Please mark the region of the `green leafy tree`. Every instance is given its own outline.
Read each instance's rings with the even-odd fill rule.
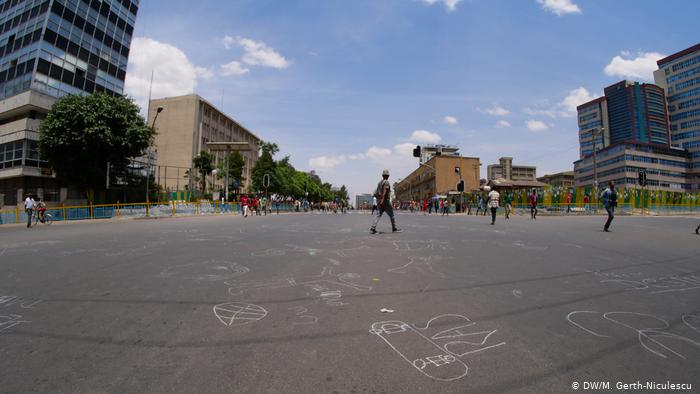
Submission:
[[[87,198],[90,203],[94,202],[95,191],[104,189],[108,162],[115,171],[123,171],[127,166],[130,158],[140,156],[152,142],[156,132],[147,125],[138,108],[131,99],[119,96],[115,97],[101,93],[85,96],[66,96],[55,103],[40,127],[40,149],[42,157],[48,161],[60,178],[85,190]]]
[[[243,171],[245,164],[243,156],[237,151],[233,151],[228,157],[229,181],[229,186],[236,190],[244,182]],[[217,178],[222,179],[226,179],[226,161],[224,158],[217,166],[218,171],[217,174]]]
[[[278,144],[267,142],[260,142],[260,155],[251,173],[251,192],[256,192],[263,189],[263,178],[265,174],[269,174],[271,178],[274,175],[277,164],[274,160],[274,156],[279,150]],[[268,191],[274,193],[279,193],[279,184],[271,179],[271,184]]]
[[[202,150],[199,155],[193,158],[193,167],[198,171],[201,184],[201,189],[202,193],[206,193],[206,177],[211,174],[214,169],[214,159],[212,154],[206,151]]]

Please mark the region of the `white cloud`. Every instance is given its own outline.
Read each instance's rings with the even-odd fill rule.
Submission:
[[[511,123],[505,120],[499,120],[495,126],[497,128],[509,128],[511,127]]]
[[[653,81],[653,72],[658,69],[656,61],[666,56],[655,52],[638,52],[634,59],[629,52],[623,51],[621,55],[613,57],[611,61],[604,69],[604,73],[609,76],[635,79],[639,79],[647,81]]]
[[[437,143],[441,141],[441,137],[439,134],[435,133],[425,130],[414,130],[410,137],[408,141],[419,143],[429,143],[433,144]]]
[[[285,69],[292,63],[275,50],[269,47],[263,42],[241,37],[236,38],[237,43],[242,46],[245,52],[242,58],[243,63],[250,65],[255,65],[280,69]]]
[[[538,116],[546,116],[551,118],[568,117],[576,116],[576,107],[595,98],[588,90],[582,87],[580,87],[570,91],[566,97],[560,102],[554,105],[552,105],[546,102],[542,105],[535,107],[536,108],[529,107],[523,108],[526,114]]]
[[[210,79],[214,77],[215,73],[210,68],[200,67],[195,67],[195,70],[197,77],[204,79]]]
[[[389,149],[372,146],[367,151],[365,155],[367,157],[371,159],[378,160],[383,159],[389,157],[392,153],[393,152]]]
[[[250,70],[242,66],[241,62],[235,61],[230,62],[221,66],[221,74],[224,76],[237,76],[247,74]]]
[[[529,120],[525,122],[526,124],[527,129],[533,132],[538,132],[546,130],[549,128],[545,122],[537,120]]]
[[[226,49],[231,49],[234,45],[236,43],[236,39],[233,37],[227,35],[222,39],[222,43]]]
[[[566,14],[580,14],[581,10],[578,5],[574,3],[570,0],[537,0],[537,3],[541,4],[543,9],[547,11],[551,12],[559,16]]]
[[[510,111],[502,106],[499,105],[494,103],[490,108],[485,109],[477,108],[478,111],[489,115],[496,116],[506,116],[510,114]]]
[[[448,115],[443,118],[443,122],[446,124],[450,125],[454,125],[458,124],[458,120],[455,117],[451,116]]]
[[[432,5],[438,3],[443,3],[449,12],[454,11],[455,11],[457,6],[462,0],[423,0],[423,2],[429,5]]]
[[[152,99],[176,96],[193,93],[197,85],[198,78],[210,78],[213,74],[211,70],[193,65],[182,50],[172,45],[148,38],[138,37],[132,40],[127,73],[125,83],[125,93],[134,99],[144,113],[148,104],[148,98],[152,72],[153,72]]]
[[[408,156],[412,157],[413,153],[413,149],[414,149],[416,145],[415,144],[410,142],[405,142],[407,143],[402,143],[394,146],[393,150],[395,155],[404,156]]]
[[[346,161],[347,157],[343,155],[339,156],[323,156],[311,158],[308,163],[309,167],[320,172],[327,172],[332,170],[336,167],[342,164]]]

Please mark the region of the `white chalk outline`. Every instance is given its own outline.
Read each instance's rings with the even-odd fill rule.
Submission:
[[[219,304],[213,307],[214,314],[221,323],[228,327],[240,326],[261,320],[267,316],[268,312],[266,309],[258,305],[248,303],[236,302],[231,302],[227,303]],[[222,317],[219,311],[233,313],[232,317]],[[242,309],[232,310],[225,307],[231,305],[244,307]],[[256,317],[239,317],[240,314],[249,315],[253,315]],[[245,321],[241,323],[233,324],[237,321]],[[250,307],[254,307],[258,308],[257,310]]]
[[[595,313],[601,315],[602,318],[620,326],[630,329],[636,332],[639,343],[649,352],[665,359],[668,358],[665,354],[651,348],[646,342],[650,341],[680,358],[687,359],[684,355],[674,350],[655,339],[653,339],[658,337],[676,339],[693,345],[700,348],[700,342],[688,338],[674,333],[659,331],[669,328],[670,324],[666,321],[662,319],[652,315],[642,313],[618,311],[604,313],[593,311],[573,311],[567,315],[567,319],[570,323],[591,334],[600,337],[605,337],[610,338],[610,336],[605,336],[594,332],[571,320],[572,314],[585,313]],[[629,325],[612,317],[612,315],[620,315],[635,316],[654,319],[662,325],[659,327],[654,327],[638,328]],[[682,321],[688,325],[687,320],[683,315]]]
[[[378,336],[383,340],[398,354],[407,362],[416,369],[429,378],[440,381],[452,381],[460,379],[467,375],[469,368],[464,362],[452,355],[434,342],[422,334],[415,328],[404,322],[400,321],[384,321],[373,323],[369,332]],[[386,337],[382,335],[384,333],[390,335],[408,331],[413,332],[434,346],[439,350],[448,354],[439,354],[436,356],[424,356],[428,363],[421,358],[410,360],[389,341]],[[457,366],[464,365],[464,372],[457,376],[446,378],[435,377],[424,370],[429,363],[438,367],[455,363]],[[389,328],[384,327],[389,326]]]

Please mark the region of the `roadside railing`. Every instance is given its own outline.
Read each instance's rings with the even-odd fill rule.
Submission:
[[[54,222],[61,222],[85,220],[115,219],[124,218],[151,218],[207,215],[230,214],[241,214],[240,203],[236,202],[204,201],[193,202],[177,201],[168,202],[103,204],[97,205],[55,207],[47,208],[47,212],[52,216]],[[26,223],[27,219],[24,209],[18,208],[0,210],[0,224],[11,224]],[[271,206],[272,212],[290,212],[295,210],[294,205],[285,203]]]

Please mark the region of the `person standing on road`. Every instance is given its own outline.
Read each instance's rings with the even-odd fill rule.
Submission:
[[[695,229],[696,234],[700,234],[700,225],[696,228],[696,231]]]
[[[504,197],[505,219],[509,219],[509,216],[512,211],[512,203],[513,199],[512,192],[506,192],[505,196]]]
[[[372,225],[370,229],[370,234],[377,234],[376,228],[381,218],[385,211],[390,219],[392,227],[392,232],[402,232],[402,230],[396,227],[394,215],[390,199],[390,195],[391,187],[389,181],[389,171],[385,169],[382,174],[382,179],[378,184],[375,192],[375,196],[378,200],[378,214],[374,217]]]
[[[377,208],[377,197],[375,196],[373,196],[372,199],[373,200],[372,205],[371,215],[374,215],[374,213]]]
[[[426,197],[423,202],[423,211],[424,215],[427,215],[428,213],[429,208],[428,207],[428,200]]]
[[[494,189],[488,193],[488,207],[490,208],[492,220],[491,225],[495,225],[496,216],[499,205],[500,198],[500,194]]]
[[[583,200],[584,202],[584,209],[586,213],[588,213],[590,209],[590,198],[588,194],[586,193]]]
[[[24,204],[25,211],[27,215],[27,228],[31,227],[32,214],[36,204],[34,200],[31,195],[32,194],[27,194],[25,199]]]
[[[477,198],[477,209],[475,215],[478,216],[482,209],[482,200],[481,195],[478,195]]]
[[[572,194],[571,191],[569,191],[566,198],[567,206],[567,213],[570,213],[571,211]]]
[[[538,195],[535,189],[534,188],[529,196],[529,199],[531,211],[531,218],[536,221],[536,217],[538,212],[537,208],[538,202]]]
[[[608,218],[604,226],[604,232],[610,232],[609,228],[614,218],[614,210],[617,205],[617,193],[615,190],[614,182],[610,181],[607,188],[601,193],[601,199],[602,203],[608,214]]]

